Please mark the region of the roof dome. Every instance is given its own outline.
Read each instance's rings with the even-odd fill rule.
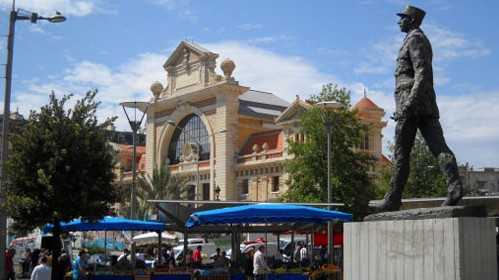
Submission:
[[[356,109],[360,111],[373,110],[383,110],[378,106],[371,100],[367,97],[365,96],[357,102],[354,106],[354,109]]]

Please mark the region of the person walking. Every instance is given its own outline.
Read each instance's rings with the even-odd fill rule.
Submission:
[[[201,266],[202,262],[202,255],[201,250],[202,252],[202,246],[199,245],[194,251],[192,255],[192,261],[193,267],[198,268]]]
[[[32,268],[36,267],[39,263],[39,259],[41,250],[39,249],[34,249],[31,255],[31,266]]]
[[[72,279],[75,280],[79,280],[86,279],[87,265],[88,255],[86,250],[82,248],[79,252],[78,257],[73,261],[72,268]]]
[[[29,277],[31,270],[31,250],[30,248],[26,248],[25,250],[24,257],[22,263],[22,277],[25,278]]]
[[[246,277],[247,280],[251,280],[253,277],[253,261],[254,251],[254,247],[250,247],[247,251],[243,252],[242,265],[244,269],[244,273]]]
[[[32,272],[30,280],[50,280],[51,278],[51,268],[48,264],[48,259],[46,255],[42,256],[40,260],[40,264],[35,267]]]
[[[306,245],[302,244],[299,253],[299,258],[300,256],[299,262],[300,260],[300,266],[305,267],[309,265],[309,260],[308,253]]]
[[[265,252],[265,246],[261,244],[258,249],[253,258],[253,271],[254,279],[257,280],[263,280],[266,278],[266,274],[270,273],[270,269],[267,264],[265,258],[264,254]]]
[[[66,273],[72,270],[72,265],[70,257],[68,253],[65,252],[67,251],[63,251],[59,257],[58,262],[59,260],[59,279],[64,279]]]
[[[4,267],[5,271],[4,274],[3,279],[8,280],[15,280],[15,274],[13,260],[15,254],[15,250],[12,248],[8,248],[4,253]]]
[[[130,251],[126,248],[124,248],[123,253],[118,257],[117,262],[121,264],[126,264],[128,263],[128,259],[130,255]]]

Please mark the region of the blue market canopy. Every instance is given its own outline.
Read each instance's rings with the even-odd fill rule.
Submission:
[[[120,217],[105,216],[104,218],[96,222],[92,222],[80,219],[75,219],[67,223],[61,223],[61,229],[63,232],[76,231],[145,231],[165,231],[165,224],[158,222],[135,220],[131,220],[126,218]],[[47,224],[43,229],[44,233],[50,232],[54,229],[52,224]]]
[[[192,228],[200,225],[209,224],[234,224],[257,223],[278,223],[289,222],[312,223],[323,223],[331,220],[352,221],[352,215],[348,213],[326,210],[313,207],[293,204],[271,203],[261,203],[242,206],[230,207],[212,210],[196,212],[190,216],[186,223],[186,228]]]

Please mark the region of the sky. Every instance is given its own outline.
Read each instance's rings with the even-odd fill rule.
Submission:
[[[499,167],[499,21],[499,0],[437,0],[416,1],[396,0],[325,0],[309,1],[287,0],[262,0],[240,1],[217,0],[17,0],[17,8],[49,16],[60,10],[67,18],[67,22],[55,24],[41,21],[36,24],[19,20],[16,25],[13,77],[12,111],[18,111],[25,116],[47,103],[50,91],[60,95],[72,93],[78,98],[91,89],[99,89],[98,99],[102,102],[98,114],[101,119],[111,116],[118,116],[117,129],[130,130],[118,102],[134,100],[148,100],[151,96],[149,88],[154,81],[166,82],[166,74],[162,65],[181,40],[191,40],[220,55],[219,62],[230,57],[236,64],[234,76],[240,83],[253,89],[272,92],[291,102],[297,94],[304,99],[320,90],[325,83],[335,83],[352,91],[353,104],[361,98],[365,88],[369,98],[386,110],[385,120],[389,123],[384,130],[384,153],[389,154],[387,147],[393,138],[395,124],[390,118],[394,109],[394,70],[397,53],[404,36],[398,29],[396,14],[409,4],[423,8],[427,13],[422,28],[432,42],[434,54],[435,87],[445,136],[459,163],[469,162],[474,168]],[[5,35],[8,29],[8,13],[12,4],[11,0],[0,0],[0,34]],[[0,58],[3,64],[6,57],[6,41],[3,36],[0,45]]]

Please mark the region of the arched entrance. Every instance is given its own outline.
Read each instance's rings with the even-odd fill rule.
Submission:
[[[211,151],[208,130],[199,116],[195,114],[191,114],[187,116],[178,124],[176,129],[172,136],[168,150],[168,157],[170,164],[175,164],[181,162],[183,157],[188,156],[182,154],[183,147],[190,144],[195,144],[198,148],[198,160],[201,161],[210,159],[210,153]]]

